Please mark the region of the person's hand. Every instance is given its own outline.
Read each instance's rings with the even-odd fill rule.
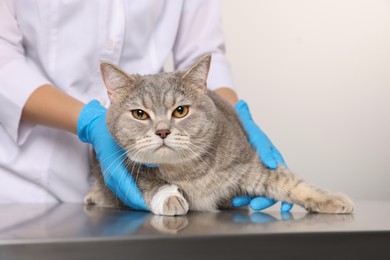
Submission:
[[[107,128],[106,121],[106,110],[98,101],[94,100],[83,107],[78,120],[77,132],[80,139],[84,142],[90,143],[93,147],[96,153],[96,157],[100,164],[106,186],[128,206],[134,209],[149,211],[146,205],[141,192],[131,175],[127,170],[125,165],[123,162],[127,155],[123,149],[119,147],[113,139]]]
[[[235,105],[235,110],[236,110],[241,121],[249,137],[249,141],[254,148],[256,149],[261,160],[268,168],[272,169],[276,169],[278,166],[278,164],[286,165],[282,156],[280,153],[265,134],[256,124],[253,120],[249,111],[248,106],[245,101],[241,100]],[[277,201],[264,197],[260,197],[252,198],[248,196],[238,196],[232,199],[232,206],[245,206],[249,204],[253,210],[261,210],[269,207],[275,204]],[[286,212],[290,211],[293,205],[286,202],[282,202],[281,211]]]

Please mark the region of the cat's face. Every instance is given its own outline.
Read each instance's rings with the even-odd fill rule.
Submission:
[[[206,83],[210,60],[210,56],[205,56],[185,72],[167,73],[143,76],[136,75],[132,76],[126,74],[113,64],[102,63],[102,72],[112,104],[107,113],[107,123],[111,133],[121,147],[125,149],[131,160],[144,163],[165,163],[174,164],[193,160],[205,153],[214,135],[215,129],[215,107],[212,101],[206,94]]]

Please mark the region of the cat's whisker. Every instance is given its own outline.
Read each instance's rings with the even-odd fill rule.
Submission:
[[[106,179],[106,182],[110,182],[109,181],[112,176],[112,173],[111,175],[107,177],[108,172],[114,173],[115,171],[126,158],[126,152],[124,152],[116,158],[102,173]],[[114,164],[118,162],[118,160],[120,160],[118,164],[116,166],[114,170],[109,169],[114,165]]]
[[[206,153],[207,154],[210,156],[215,156],[206,149],[194,144],[190,142],[187,144],[190,144],[183,147],[187,147],[185,148],[190,149],[191,153],[195,156],[194,160],[195,159],[202,156]],[[200,150],[200,152],[196,153],[190,148],[191,145]]]
[[[195,165],[194,167],[195,160],[194,162],[192,161],[188,161],[190,162],[186,162],[188,166],[189,165],[192,169],[196,169]],[[180,157],[181,155],[184,159],[186,156],[183,151],[184,150],[180,150]],[[185,174],[185,178],[189,181],[190,181],[190,177],[186,175]],[[180,167],[182,171],[185,171],[184,166],[184,165],[181,167]]]
[[[92,172],[98,169],[99,167],[100,169],[100,165],[101,164],[109,160],[114,156],[123,151],[121,150],[119,150],[114,153],[108,156],[108,157],[101,161],[100,160],[100,164],[99,164],[98,164],[91,168],[91,172]],[[119,155],[119,157],[121,156],[123,155]]]
[[[141,152],[139,148],[138,150],[137,147],[133,147],[135,148],[129,149],[126,152],[127,156],[125,159],[136,155]],[[137,176],[136,174],[135,182],[137,182],[137,179],[139,171],[141,164],[137,163],[138,162],[131,161],[132,167],[130,174],[132,174],[134,177],[134,167],[138,164],[140,165],[137,171]],[[120,183],[123,176],[124,175],[128,173],[125,171],[124,170],[121,174],[117,188],[117,192],[118,192],[119,184]],[[127,160],[125,164],[126,169],[128,169],[130,162],[130,160]],[[126,190],[125,198],[126,197],[127,197],[130,187]],[[117,204],[119,208],[119,203],[117,199]],[[132,152],[135,151],[135,153]],[[130,153],[131,152],[133,153]]]
[[[184,146],[185,149],[196,156],[194,159],[198,164],[199,167],[200,163],[199,160],[206,165],[209,169],[209,165],[208,162],[205,161],[202,157],[202,155],[198,156],[197,155],[190,147],[186,146]],[[205,174],[205,172],[202,168],[202,173]],[[199,168],[198,166],[197,168]]]
[[[117,185],[115,194],[120,194],[118,193],[119,189],[120,186],[119,186],[123,177],[124,176],[125,176],[127,172],[126,173],[126,168],[120,173],[120,177],[118,182]],[[119,209],[119,204],[118,197],[116,197],[117,208],[118,207]]]
[[[134,177],[134,170],[137,164],[137,162],[133,161],[132,162],[131,166],[132,165],[130,172],[133,174]],[[138,179],[138,175],[135,176],[135,180],[137,183]],[[139,153],[138,151],[136,154]]]
[[[131,162],[129,161],[131,160],[127,160],[126,164],[126,168],[128,168]],[[130,189],[130,187],[128,187],[126,191],[125,197],[129,196],[128,195],[128,193]],[[135,179],[136,184],[137,183],[137,179]],[[131,172],[130,174],[132,174]],[[134,166],[134,163],[133,164]],[[138,176],[138,173],[137,174]]]
[[[140,166],[143,164],[138,162],[132,161],[133,162],[132,166],[132,170],[131,171],[133,174],[134,177],[134,168],[138,163],[139,167],[137,173],[135,176],[135,180],[137,183],[138,179],[138,177]],[[143,148],[148,146],[144,146],[140,147],[136,147],[138,148],[136,152],[131,156],[134,157],[141,153]]]
[[[107,166],[106,173],[110,167],[111,168],[114,163],[119,159],[122,157],[123,157],[119,163],[116,167],[116,168],[111,171],[114,172],[115,172],[117,168],[120,164],[124,162],[129,155],[132,150],[134,150],[134,147],[133,149],[129,149],[125,151],[115,160],[114,161],[108,168]],[[123,174],[126,174],[126,171],[124,170],[121,174],[120,179],[119,177],[119,182],[120,182],[123,176]],[[116,183],[117,187],[115,187],[116,189],[116,194],[118,191],[119,187],[119,183],[118,183]],[[106,181],[107,183],[113,175],[110,175]],[[125,170],[126,168],[127,170],[128,163],[125,163]],[[117,200],[117,204],[119,208],[119,203]],[[104,176],[105,174],[105,172],[101,172],[103,173]],[[113,186],[112,188],[114,188]]]

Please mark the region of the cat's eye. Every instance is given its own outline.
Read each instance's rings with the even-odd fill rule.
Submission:
[[[186,116],[188,114],[189,110],[189,106],[181,106],[177,107],[173,112],[172,115],[177,118],[182,118]]]
[[[149,118],[149,116],[145,111],[138,109],[134,110],[131,111],[134,118],[141,120],[145,120]]]

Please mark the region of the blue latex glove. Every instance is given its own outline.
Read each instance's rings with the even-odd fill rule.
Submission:
[[[83,107],[79,117],[77,129],[79,138],[84,142],[90,143],[93,147],[96,153],[96,157],[100,164],[106,186],[128,206],[134,209],[149,211],[146,205],[141,192],[131,175],[128,172],[123,161],[126,155],[123,149],[119,147],[113,139],[107,128],[106,121],[106,110],[98,101],[94,100]]]
[[[242,123],[245,129],[249,136],[249,141],[253,147],[257,150],[259,156],[262,161],[268,168],[272,169],[276,169],[279,163],[286,165],[283,158],[280,153],[261,129],[256,125],[251,116],[248,106],[245,101],[241,100],[234,106]],[[249,204],[252,209],[257,210],[261,210],[269,207],[275,204],[277,201],[264,197],[260,197],[252,198],[248,196],[240,196],[233,198],[232,206],[245,206]],[[290,211],[293,205],[287,202],[283,202],[281,208],[281,212],[286,212]]]

